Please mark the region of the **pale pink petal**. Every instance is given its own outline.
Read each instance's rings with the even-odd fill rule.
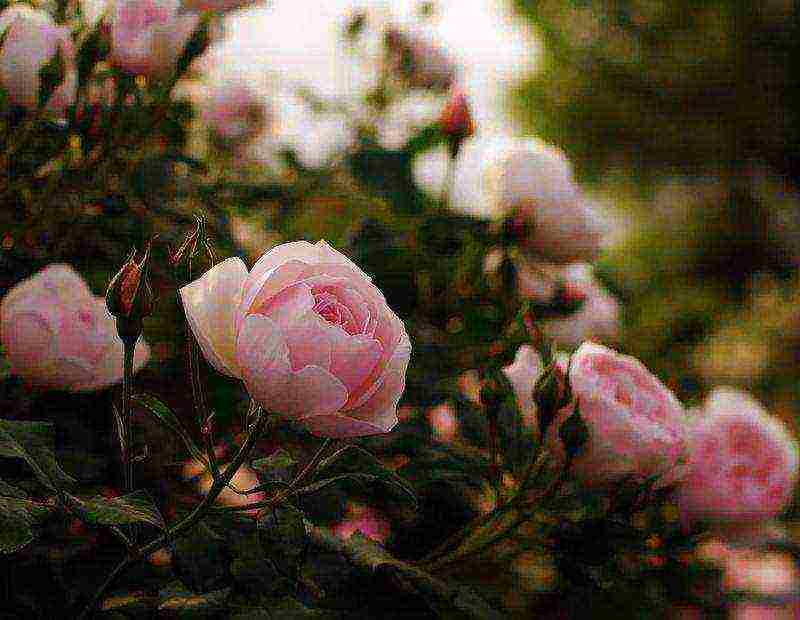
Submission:
[[[536,408],[533,397],[534,386],[543,372],[544,368],[540,355],[530,345],[521,345],[515,356],[514,362],[503,370],[513,387],[525,424],[531,426],[535,424],[536,418]]]
[[[345,333],[341,329],[333,328],[333,346],[330,371],[344,383],[350,393],[362,387],[367,379],[371,374],[382,355],[383,349],[379,341],[366,336],[351,336]]]
[[[346,256],[332,247],[324,240],[321,240],[314,246],[317,251],[317,259],[315,262],[319,264],[330,264],[330,263],[347,266],[364,279],[371,283],[371,278],[350,259]]]
[[[262,307],[268,303],[270,299],[277,295],[283,290],[302,281],[308,268],[307,264],[296,260],[292,260],[284,264],[276,267],[274,271],[265,271],[258,275],[253,270],[245,281],[243,298],[237,309],[236,316],[236,322],[238,326],[254,308]]]
[[[259,279],[265,274],[291,261],[297,261],[308,264],[314,263],[317,255],[314,245],[306,241],[298,241],[281,244],[269,250],[256,262],[251,271],[251,277],[255,280]]]
[[[176,63],[182,54],[186,45],[200,23],[200,16],[195,14],[187,14],[174,17],[169,23],[157,26],[153,29],[152,50],[152,73],[162,77],[167,76],[175,69]]]
[[[246,318],[239,331],[237,342],[237,363],[241,371],[241,376],[251,397],[268,410],[282,412],[289,409],[290,399],[289,390],[291,379],[291,366],[288,348],[281,330],[274,321],[261,315],[252,315]]]
[[[236,359],[236,332],[235,313],[242,297],[244,283],[247,277],[246,266],[239,258],[229,258],[215,266],[200,278],[181,288],[179,292],[187,319],[206,359],[219,371],[230,376],[239,377],[240,373]]]
[[[13,373],[23,377],[30,377],[35,375],[35,370],[52,358],[55,350],[55,336],[48,322],[41,316],[34,312],[20,312],[3,318],[2,329],[2,338],[11,367]]]
[[[303,419],[309,416],[325,415],[339,411],[347,400],[347,389],[338,379],[325,369],[317,366],[307,366],[299,371],[292,373],[290,388],[290,410],[286,413],[295,419]]]
[[[259,314],[267,316],[277,323],[281,328],[285,328],[299,317],[304,315],[314,307],[315,302],[310,287],[306,284],[302,282],[284,289],[274,296],[270,298],[263,304],[253,304],[250,310],[250,314]]]
[[[284,331],[290,355],[292,370],[299,370],[306,366],[312,365],[331,370],[332,348],[332,343],[330,335],[331,330],[330,326],[324,324],[322,320],[313,312],[309,311],[287,327]]]

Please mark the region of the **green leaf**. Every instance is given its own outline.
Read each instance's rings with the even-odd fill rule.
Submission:
[[[111,526],[138,523],[147,523],[166,530],[166,525],[162,516],[146,491],[140,490],[124,496],[109,498],[98,496],[87,498],[80,498],[65,493],[66,500],[71,510],[78,514],[81,520],[90,524]]]
[[[307,533],[303,513],[290,504],[284,504],[261,514],[258,523],[259,541],[264,552],[272,561],[279,572],[292,580],[296,580],[305,558],[307,547]]]
[[[34,526],[53,511],[53,507],[47,506],[28,500],[5,496],[0,496],[0,553],[14,553],[33,541],[35,537]]]
[[[574,413],[564,421],[559,429],[559,436],[564,446],[568,458],[573,459],[582,451],[589,437],[589,430],[579,411],[578,403],[576,404]]]
[[[383,484],[397,492],[399,496],[413,505],[415,510],[418,506],[418,501],[414,490],[406,480],[387,467],[374,455],[360,446],[350,445],[339,450],[321,462],[317,472],[325,472],[339,474],[321,481],[323,488],[336,481],[348,479],[364,482],[375,482]],[[311,485],[305,488],[305,492],[312,492]]]
[[[39,107],[44,107],[58,87],[63,83],[66,73],[66,64],[61,49],[58,49],[56,53],[51,60],[44,65],[39,72],[40,82],[38,97]]]
[[[207,463],[206,455],[197,444],[176,415],[169,407],[153,395],[143,393],[132,395],[132,402],[133,406],[138,406],[148,413],[174,433],[178,437],[182,440],[193,457],[198,460],[203,464]]]
[[[55,434],[53,424],[46,422],[37,422],[0,420],[0,457],[20,458],[25,460],[31,468],[41,484],[51,490],[55,490],[73,485],[76,481],[62,470],[58,464],[53,450]]]
[[[269,456],[256,460],[251,463],[251,467],[268,478],[278,480],[285,480],[293,471],[297,462],[289,453],[281,448],[279,448]]]
[[[0,496],[21,499],[27,499],[27,494],[23,490],[16,487],[5,482],[4,480],[0,479]]]

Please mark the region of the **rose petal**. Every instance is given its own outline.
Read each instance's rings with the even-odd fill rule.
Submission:
[[[200,278],[181,288],[179,292],[189,324],[207,360],[219,371],[230,376],[239,377],[240,371],[237,365],[236,350],[236,332],[235,315],[238,304],[242,297],[244,284],[247,277],[247,268],[239,258],[229,258],[215,266]]]

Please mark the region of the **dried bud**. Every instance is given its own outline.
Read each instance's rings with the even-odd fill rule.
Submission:
[[[545,370],[536,382],[533,394],[533,398],[536,405],[541,433],[543,437],[548,427],[554,418],[556,413],[568,404],[570,400],[569,387],[564,373],[557,363],[552,362]]]
[[[123,340],[129,339],[135,342],[142,330],[142,320],[152,314],[157,300],[149,281],[149,262],[152,239],[147,242],[141,261],[136,262],[137,249],[133,248],[125,263],[109,283],[106,295],[106,304],[109,311],[117,320],[118,333]]]
[[[451,96],[444,108],[439,121],[441,130],[448,140],[451,156],[456,157],[460,148],[461,144],[475,133],[474,124],[467,99],[464,93],[457,88],[452,91]]]
[[[216,257],[213,251],[211,242],[206,232],[205,225],[205,221],[202,217],[195,215],[196,224],[195,229],[188,233],[182,244],[174,251],[170,253],[170,263],[176,268],[185,261],[189,271],[189,279],[193,279],[192,268],[196,261],[202,254],[210,261],[209,268],[213,266],[216,262]]]

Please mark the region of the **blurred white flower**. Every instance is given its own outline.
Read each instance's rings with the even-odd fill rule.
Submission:
[[[420,131],[436,122],[440,115],[445,102],[442,96],[426,91],[414,91],[395,100],[385,111],[378,124],[378,142],[385,148],[392,150],[398,150],[403,148],[410,138]]]

